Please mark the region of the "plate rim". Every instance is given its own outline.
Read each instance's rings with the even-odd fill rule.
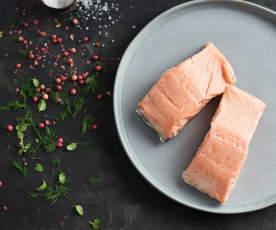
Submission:
[[[227,3],[232,4],[239,4],[247,7],[251,7],[257,10],[261,10],[263,13],[268,14],[273,17],[276,17],[276,12],[266,7],[259,5],[255,3],[242,0],[195,0],[177,5],[163,12],[157,16],[144,26],[128,45],[123,54],[117,70],[113,90],[113,106],[115,122],[117,131],[119,135],[120,140],[126,153],[126,154],[134,167],[145,180],[158,191],[162,194],[174,201],[182,205],[198,210],[210,213],[221,214],[236,214],[250,212],[259,210],[276,204],[276,194],[264,199],[267,201],[255,206],[243,209],[239,208],[231,210],[216,209],[205,207],[191,203],[185,202],[185,200],[177,198],[167,192],[162,190],[160,187],[161,186],[167,187],[161,184],[158,180],[151,175],[149,175],[150,172],[145,173],[145,169],[143,165],[137,160],[135,160],[135,155],[129,153],[133,151],[131,151],[125,141],[126,136],[123,132],[122,128],[123,122],[120,122],[120,93],[119,87],[122,82],[119,76],[121,75],[124,76],[127,69],[129,63],[128,58],[129,54],[132,49],[137,50],[135,47],[137,47],[136,42],[139,46],[139,42],[143,36],[147,34],[150,29],[161,20],[175,11],[179,10],[181,7],[183,11],[183,9],[195,6],[199,6],[203,4]]]

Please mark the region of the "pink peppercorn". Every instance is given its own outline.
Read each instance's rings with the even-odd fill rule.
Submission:
[[[61,85],[57,85],[56,88],[59,92],[60,91],[62,90],[62,86]]]
[[[40,93],[39,92],[41,91],[40,88],[36,88],[36,92]]]
[[[18,93],[20,91],[19,88],[16,88],[16,93]]]
[[[82,85],[86,82],[84,80],[80,80],[79,83],[81,85]]]
[[[52,42],[55,44],[58,42],[57,39],[52,39]]]
[[[57,98],[57,102],[59,103],[63,100],[61,98]]]
[[[35,24],[33,25],[39,25],[40,23],[38,19],[35,19],[33,23]]]
[[[21,64],[19,63],[17,63],[16,66],[17,69],[20,69],[21,68]]]
[[[80,74],[78,77],[78,80],[82,80],[83,78],[82,74],[81,76]]]
[[[70,53],[66,51],[62,54],[65,56],[69,56],[70,54]]]
[[[102,67],[99,65],[98,64],[95,68],[96,72],[97,70],[98,72],[102,70]]]
[[[51,91],[51,88],[46,88],[46,90],[44,90],[48,93],[51,93],[52,89]]]
[[[46,120],[45,123],[47,126],[51,125],[51,122],[48,120]]]
[[[29,164],[27,162],[23,162],[24,166],[27,166]]]
[[[2,181],[0,181],[0,188],[3,184]]]
[[[68,64],[72,64],[73,63],[73,59],[71,58],[67,58],[67,62]]]
[[[6,130],[9,132],[13,131],[13,126],[11,125],[7,125]]]
[[[83,39],[83,42],[88,42],[88,40],[89,40],[87,36],[86,35]]]
[[[95,130],[99,127],[95,124],[93,125],[92,126],[92,130]]]
[[[61,83],[61,79],[60,78],[56,78],[56,83],[59,83],[57,84]]]
[[[78,79],[77,75],[73,74],[72,76],[72,80],[75,81]]]
[[[48,100],[49,97],[48,94],[44,93],[43,97],[41,97],[45,100]]]
[[[76,48],[71,48],[71,53],[76,53],[77,49],[76,51]]]
[[[62,38],[58,38],[57,40],[59,44],[60,43],[63,41]]]
[[[24,41],[24,37],[23,36],[19,36],[18,39],[19,42],[23,42]]]
[[[70,90],[71,95],[75,95],[77,92],[75,88],[73,88],[72,90],[71,88],[71,92]]]
[[[102,95],[100,94],[98,94],[97,97],[98,100],[101,100],[102,99]]]
[[[56,39],[58,37],[54,34],[52,34],[51,37],[52,40]]]
[[[111,92],[110,91],[106,91],[106,94],[109,96],[111,96]]]
[[[38,100],[38,98],[34,96],[33,98],[33,102],[35,102],[35,104]]]
[[[74,82],[74,86],[78,86],[78,83],[76,82]]]
[[[8,207],[4,205],[3,207],[2,207],[4,211],[7,211],[8,209]]]
[[[34,59],[35,57],[36,56],[32,53],[30,53],[29,56],[30,59]]]
[[[79,23],[77,19],[75,17],[72,21],[73,24],[76,25]]]
[[[29,24],[26,22],[24,22],[23,25],[25,28],[29,27]]]
[[[62,76],[60,77],[62,81],[68,80],[67,79],[67,77],[66,76]]]
[[[43,46],[41,49],[42,52],[45,52],[46,50]]]
[[[63,143],[63,138],[58,138],[57,142],[58,140],[58,143]]]
[[[39,129],[40,127],[41,129],[45,127],[44,123],[39,123],[38,127],[39,125]]]
[[[40,87],[41,90],[44,90],[45,89],[45,85],[43,84],[41,84]]]
[[[58,148],[59,148],[63,147],[63,143],[59,142],[56,144],[57,149]]]
[[[97,60],[100,58],[96,55],[95,55],[91,58],[96,61]]]

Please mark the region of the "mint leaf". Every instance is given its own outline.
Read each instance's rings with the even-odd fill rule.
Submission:
[[[39,172],[43,172],[43,168],[42,164],[38,163],[37,162],[34,168],[35,171]]]
[[[84,214],[83,207],[80,205],[75,205],[75,209],[78,214],[82,216]]]
[[[34,78],[32,80],[33,84],[35,87],[39,87],[39,83],[38,79]]]
[[[77,143],[72,143],[68,145],[67,145],[66,149],[69,151],[72,151],[76,149],[77,147]]]
[[[89,222],[93,228],[94,229],[99,229],[99,226],[100,220],[96,218],[96,219],[93,220],[95,221],[89,221]]]
[[[40,192],[45,190],[47,187],[47,185],[44,179],[42,183],[38,188],[35,189],[35,190]]]
[[[39,112],[44,111],[45,111],[47,106],[45,100],[42,99],[42,101],[41,99],[37,106]]]
[[[62,185],[63,184],[66,182],[66,176],[64,172],[60,172],[59,177],[59,181]]]

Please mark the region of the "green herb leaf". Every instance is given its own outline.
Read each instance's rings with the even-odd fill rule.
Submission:
[[[99,178],[93,177],[89,179],[89,181],[91,184],[95,184],[100,182],[102,180]]]
[[[35,189],[35,190],[40,192],[45,190],[47,187],[47,185],[44,179],[42,183],[43,184],[40,184],[42,185]]]
[[[87,117],[86,115],[82,121],[82,125],[81,136],[83,136],[92,125],[95,121],[93,117],[91,115],[87,115]]]
[[[51,203],[49,204],[54,204],[60,197],[69,198],[68,193],[70,190],[70,189],[61,184],[59,184],[55,186],[55,188],[50,187],[52,186],[47,186],[46,190],[47,190],[44,196],[45,196],[46,200],[47,200]]]
[[[35,198],[39,196],[39,194],[31,192],[27,194],[27,198]]]
[[[0,112],[5,111],[12,110],[16,111],[19,110],[24,109],[26,108],[26,104],[21,104],[16,100],[17,101],[13,101],[8,104],[4,106],[0,106]]]
[[[3,31],[0,31],[0,38],[3,38]]]
[[[14,166],[23,176],[26,182],[27,178],[27,167],[21,164],[20,162],[12,161],[12,166]]]
[[[59,177],[59,181],[61,184],[65,184],[66,180],[66,176],[64,172],[60,172]]]
[[[69,151],[72,151],[76,149],[77,147],[77,143],[72,143],[68,145],[67,145],[66,149]]]
[[[35,171],[39,172],[43,172],[43,165],[39,163],[36,163],[34,169]]]
[[[39,87],[39,83],[38,79],[34,78],[32,80],[33,84],[36,88]]]
[[[89,221],[89,222],[93,228],[94,229],[99,229],[99,226],[100,220],[96,218],[97,219],[92,220],[94,221]]]
[[[80,205],[75,205],[75,209],[78,214],[82,216],[84,214],[83,207]]]
[[[38,111],[41,112],[41,111],[45,111],[47,106],[45,100],[41,99],[40,102],[39,101],[37,108],[38,106]]]
[[[16,130],[18,131],[25,132],[26,131],[28,127],[27,124],[23,123],[25,122],[21,122],[16,126]]]
[[[60,23],[56,17],[52,20],[54,20],[54,22],[56,25],[60,24]]]
[[[21,141],[23,139],[24,135],[25,134],[21,131],[18,131],[17,134],[18,137]]]

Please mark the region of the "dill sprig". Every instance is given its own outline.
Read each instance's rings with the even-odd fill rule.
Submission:
[[[46,191],[44,195],[46,199],[46,200],[50,202],[50,204],[54,204],[60,197],[65,197],[63,198],[69,199],[69,195],[68,194],[70,191],[70,189],[63,184],[59,184],[54,187],[54,188],[51,186],[47,186]]]
[[[27,181],[27,176],[28,170],[26,166],[25,166],[21,163],[16,161],[12,161],[11,163],[13,167],[14,166],[23,176],[25,181]]]

